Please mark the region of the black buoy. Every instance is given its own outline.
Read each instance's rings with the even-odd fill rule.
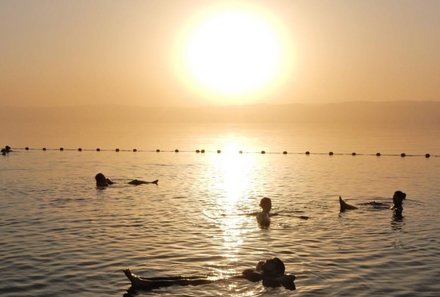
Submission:
[[[118,147],[117,149],[116,147],[115,152],[119,152],[120,151]]]
[[[180,151],[177,149],[175,149],[174,152],[177,153]]]
[[[99,152],[100,152],[100,148],[96,148],[96,151]]]
[[[137,152],[137,149],[133,149],[133,152]]]
[[[156,152],[159,153],[160,151],[160,149],[156,149]]]
[[[217,150],[217,153],[220,154],[221,152],[221,150]]]
[[[305,152],[306,155],[310,155],[310,152],[308,151]]]
[[[430,158],[430,154],[428,152],[426,155],[425,153],[425,158]]]
[[[356,152],[352,152],[352,156],[356,156]]]
[[[288,152],[287,151],[283,151],[283,154],[287,154]]]
[[[239,154],[243,154],[243,151],[241,150],[240,149]]]
[[[25,147],[25,150],[29,150],[29,147]]]
[[[261,152],[261,154],[265,154],[266,153],[263,149]]]
[[[199,151],[197,148],[196,153],[200,153],[200,149]]]
[[[62,147],[61,146],[59,150],[62,151],[65,149]]]
[[[400,156],[402,157],[406,157],[406,154],[405,153],[401,153]]]
[[[381,154],[382,153],[378,152],[376,154],[377,157],[381,156]]]
[[[329,156],[333,156],[334,154],[334,153],[330,151],[329,154]]]
[[[202,148],[201,153],[205,153],[205,149],[203,149]]]
[[[46,151],[46,148],[45,147],[41,150]],[[28,148],[27,149],[28,151]]]
[[[78,151],[81,152],[82,150],[82,148],[78,148]]]

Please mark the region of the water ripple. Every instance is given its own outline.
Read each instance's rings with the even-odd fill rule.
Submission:
[[[234,165],[216,156],[214,160],[206,156],[170,155],[114,156],[109,154],[104,157],[82,154],[71,160],[67,155],[45,155],[44,160],[39,159],[37,151],[11,157],[1,175],[0,240],[0,270],[4,271],[0,288],[1,296],[122,296],[130,286],[121,270],[127,267],[144,276],[181,275],[198,275],[219,278],[236,274],[246,268],[253,267],[258,260],[278,256],[285,261],[287,271],[297,275],[297,291],[293,292],[279,288],[269,289],[243,280],[225,281],[204,286],[164,288],[155,292],[138,292],[136,296],[293,296],[435,296],[440,290],[440,234],[438,194],[431,192],[435,179],[419,173],[423,170],[438,177],[440,160],[432,160],[421,169],[416,162],[391,162],[384,158],[372,163],[365,159],[316,157],[269,155],[257,162],[254,155],[242,156],[249,159],[233,170],[245,170],[242,175],[236,175],[227,168]],[[355,204],[371,200],[388,202],[396,187],[408,191],[403,220],[395,220],[389,210],[374,211],[363,207],[357,211],[339,214],[337,196],[342,195]],[[272,197],[275,215],[269,229],[260,229],[251,213],[258,211],[258,201],[264,196]],[[92,176],[103,168],[119,183],[112,188],[96,190]],[[159,185],[128,186],[124,181],[134,178],[159,177]],[[395,172],[406,172],[402,177]],[[24,171],[21,164],[28,164]],[[298,217],[307,216],[307,220]]]

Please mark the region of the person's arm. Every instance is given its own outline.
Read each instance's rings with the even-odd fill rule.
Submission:
[[[258,282],[258,281],[262,280],[262,275],[258,272],[253,269],[245,269],[242,273],[242,277],[252,282]]]
[[[296,279],[295,275],[285,275],[280,278],[280,282],[283,287],[289,290],[295,290],[296,288],[294,281]]]
[[[294,281],[296,276],[292,275],[282,275],[284,276],[276,277],[264,277],[263,280],[263,286],[268,287],[278,287],[282,286],[287,289],[291,290],[295,290],[296,288]]]

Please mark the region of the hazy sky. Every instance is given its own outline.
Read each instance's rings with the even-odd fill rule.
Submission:
[[[313,103],[364,100],[384,101],[391,100],[440,100],[440,0],[393,0],[271,1],[145,0],[141,1],[21,0],[0,0],[0,105],[37,106],[92,104],[166,105],[270,103]]]

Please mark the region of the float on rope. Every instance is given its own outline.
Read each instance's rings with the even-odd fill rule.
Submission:
[[[397,154],[386,154],[384,155],[378,152],[372,154],[366,153],[358,153],[354,152],[350,153],[336,153],[330,150],[327,154],[330,156],[339,155],[364,156],[374,156],[378,157],[385,156],[400,156],[401,158],[410,157],[423,157],[427,158],[436,157],[440,157],[440,155],[433,155],[429,153],[423,154],[408,154],[404,152]],[[247,153],[272,154],[281,154],[285,155],[290,154],[305,154],[306,156],[315,155],[323,155],[327,153],[311,153],[310,151],[300,152],[290,152],[290,153],[286,150],[279,152],[267,152],[266,150],[256,151],[247,151],[239,150],[238,153],[241,154]],[[151,150],[139,150],[135,148],[125,150],[118,148],[112,150],[110,149],[102,149],[98,147],[94,150],[97,152],[103,151],[126,152],[157,152],[155,153],[164,152],[171,152],[178,153],[182,150],[176,149],[167,151],[167,150],[164,151],[159,149]],[[53,148],[42,147],[41,150],[44,151],[52,150],[65,151],[76,151],[80,152],[85,151],[93,151],[93,149],[84,149],[80,147],[76,148],[67,148],[63,147]],[[203,154],[208,152],[213,153],[221,154],[223,150],[219,149],[212,151],[207,151],[204,149],[196,149],[194,152]],[[13,148],[13,150],[27,150],[25,151],[34,150],[39,150],[36,148],[31,148],[27,146],[25,147],[17,148]],[[189,151],[182,151],[185,152],[191,152]]]

